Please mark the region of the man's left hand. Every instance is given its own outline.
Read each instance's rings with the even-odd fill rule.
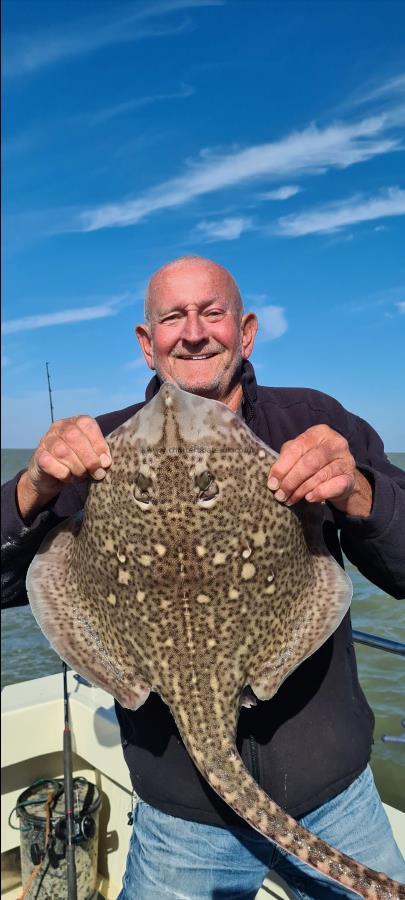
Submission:
[[[296,438],[286,442],[282,445],[279,457],[270,470],[268,485],[279,501],[291,505],[304,498],[310,502],[330,501],[337,509],[349,515],[368,516],[371,511],[373,498],[371,485],[365,477],[357,468],[346,439],[327,425],[316,425],[308,429]]]

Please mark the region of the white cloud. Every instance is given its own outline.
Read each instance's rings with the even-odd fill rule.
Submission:
[[[285,316],[285,312],[284,307],[272,305],[265,305],[255,310],[259,323],[258,338],[262,337],[268,340],[273,340],[282,336],[288,330],[288,323]]]
[[[179,90],[171,93],[166,93],[151,95],[146,95],[142,97],[134,98],[111,107],[100,110],[87,116],[83,116],[89,125],[98,125],[136,109],[151,105],[160,101],[165,101],[187,98],[194,94],[194,88],[186,84],[181,84]]]
[[[181,11],[205,7],[222,5],[223,0],[156,0],[152,3],[129,4],[123,7],[127,14],[118,18],[103,13],[72,23],[70,18],[59,30],[42,32],[10,35],[5,43],[5,56],[3,66],[3,76],[14,77],[33,73],[47,66],[113,45],[148,38],[167,36],[181,32],[190,26],[188,18],[174,25],[165,25],[154,20]],[[106,5],[108,10],[114,7]]]
[[[287,185],[278,189],[260,194],[260,199],[269,200],[286,200],[295,195],[299,193],[302,189],[298,186],[291,185]]]
[[[264,304],[268,298],[268,293],[249,293],[245,295],[248,302],[254,304],[254,305],[259,304]]]
[[[405,314],[405,301],[401,301],[397,303],[397,307],[399,311],[401,314]]]
[[[312,174],[322,174],[330,168],[345,168],[399,148],[399,140],[393,137],[383,137],[386,124],[384,115],[367,118],[350,125],[339,123],[322,129],[314,125],[300,132],[294,132],[279,141],[250,147],[243,150],[217,155],[204,151],[194,164],[188,163],[184,174],[155,186],[136,199],[97,207],[83,212],[79,217],[77,230],[92,231],[107,227],[126,226],[138,223],[155,211],[181,206],[200,196],[254,180],[261,177]]]
[[[146,369],[147,364],[143,356],[139,356],[131,360],[124,364],[122,368],[126,370],[136,370],[140,369],[144,367]]]
[[[13,156],[22,155],[32,150],[39,139],[39,132],[31,129],[30,131],[26,131],[3,140],[3,153],[8,157]]]
[[[243,232],[247,231],[252,229],[252,218],[242,217],[228,217],[218,221],[201,221],[196,227],[196,231],[200,237],[209,242],[219,240],[234,240],[239,238]]]
[[[308,210],[298,214],[281,217],[278,221],[275,232],[282,236],[295,237],[311,234],[337,231],[347,226],[366,221],[405,214],[405,191],[397,187],[390,187],[380,192],[379,196],[366,199],[356,196],[337,203]]]
[[[358,105],[401,94],[405,94],[405,73],[400,73],[400,74],[379,84],[376,84],[363,92],[355,101],[356,105]]]
[[[67,309],[56,312],[23,317],[3,322],[2,330],[4,335],[18,333],[24,331],[40,329],[40,328],[80,322],[116,315],[118,312],[122,301],[127,299],[128,294],[123,294],[112,298],[100,305]]]

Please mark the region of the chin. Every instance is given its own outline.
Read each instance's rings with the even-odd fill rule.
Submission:
[[[184,371],[184,367],[175,367],[176,370],[170,373],[170,380],[174,382],[179,388],[193,394],[204,396],[215,396],[217,392],[220,392],[223,387],[223,373],[211,369],[211,371],[202,371],[201,366],[195,367],[194,372],[190,371]]]
[[[177,378],[178,379],[173,379],[179,388],[193,394],[201,396],[214,397],[219,392],[220,386],[217,382],[196,382],[195,380],[192,382]]]

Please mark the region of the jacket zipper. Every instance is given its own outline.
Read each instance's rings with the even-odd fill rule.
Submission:
[[[258,752],[258,747],[254,738],[251,734],[248,739],[249,741],[250,752],[251,762],[251,772],[252,776],[257,783],[260,783],[260,774]]]

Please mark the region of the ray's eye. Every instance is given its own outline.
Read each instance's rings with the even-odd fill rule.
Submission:
[[[135,481],[134,494],[135,500],[140,504],[146,506],[152,502],[152,496],[151,492],[152,486],[152,479],[140,472],[137,477]]]
[[[196,476],[196,485],[199,490],[199,495],[198,499],[204,501],[212,500],[219,492],[214,476],[209,471],[205,471]]]

